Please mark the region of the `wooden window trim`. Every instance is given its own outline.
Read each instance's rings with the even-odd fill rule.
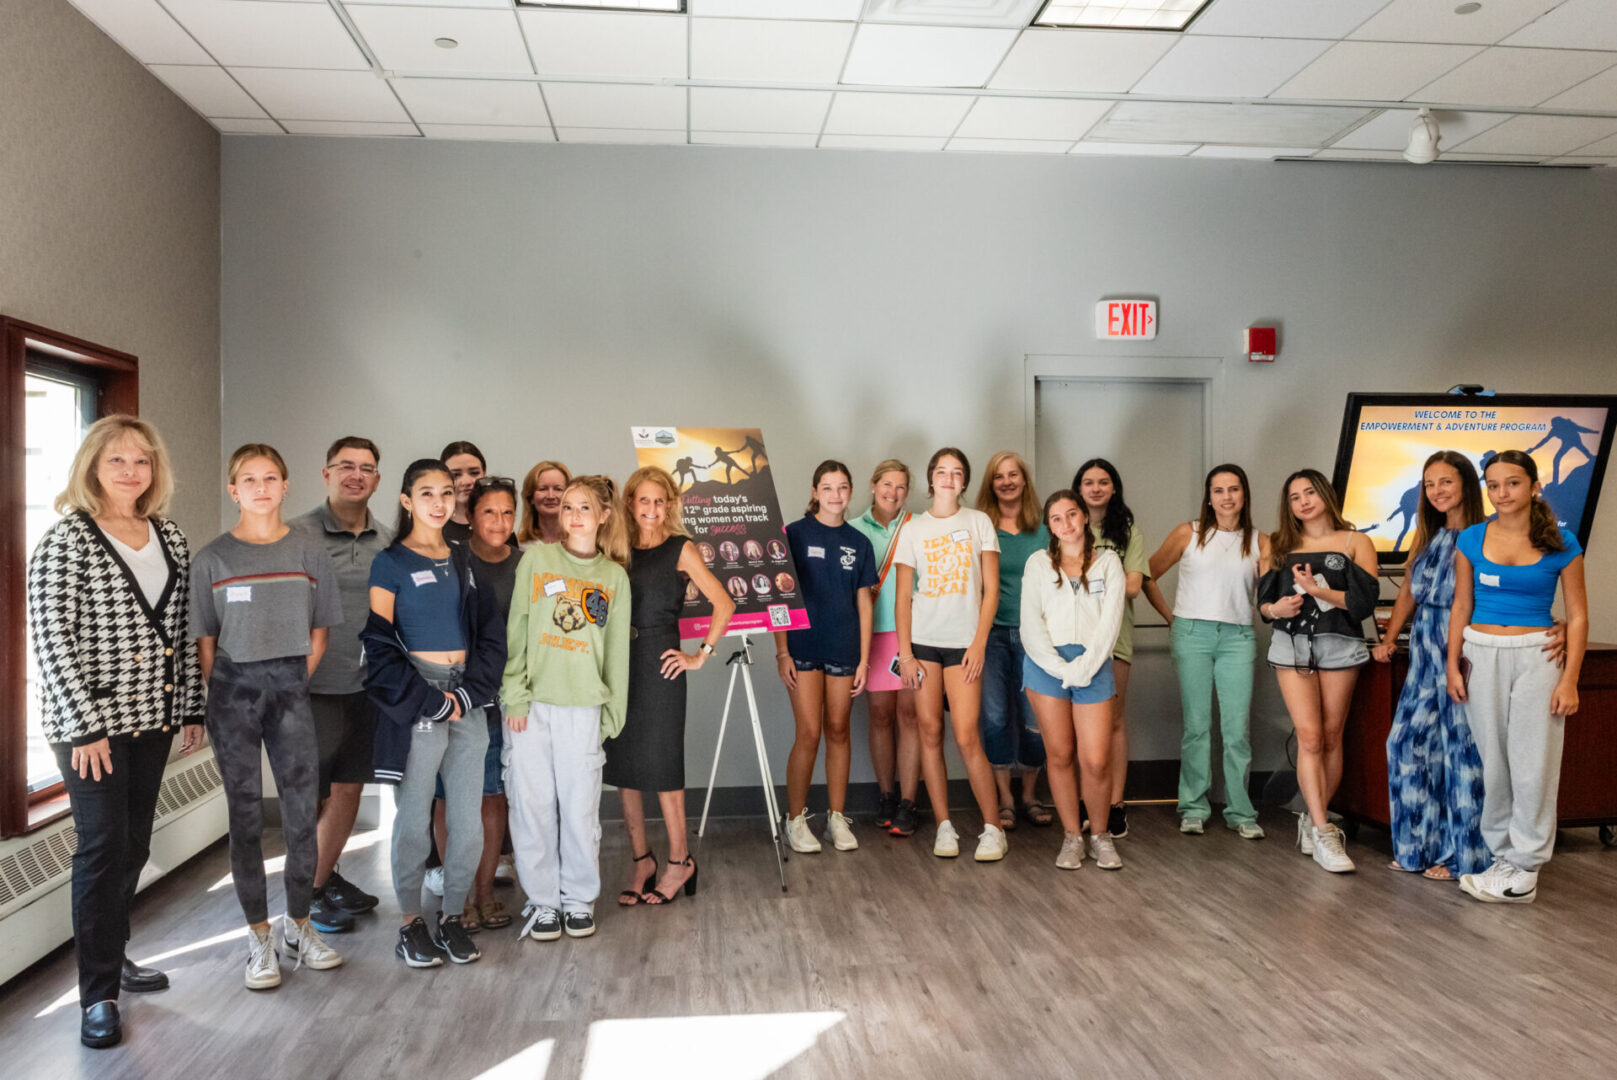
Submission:
[[[27,789],[26,736],[26,567],[25,532],[26,442],[25,383],[28,351],[32,349],[92,371],[101,383],[96,416],[138,412],[138,362],[136,356],[19,320],[0,315],[0,377],[4,384],[3,406],[0,410],[0,522],[6,523],[0,530],[0,618],[4,618],[0,659],[0,785],[0,840],[23,835],[63,816],[67,812],[64,787],[59,783],[29,796]]]

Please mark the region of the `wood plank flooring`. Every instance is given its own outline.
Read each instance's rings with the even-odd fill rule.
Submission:
[[[858,853],[792,857],[783,894],[760,819],[714,822],[700,852],[701,892],[664,910],[615,906],[628,853],[622,832],[607,827],[598,935],[543,944],[518,939],[514,928],[477,935],[485,957],[476,965],[410,972],[393,957],[397,910],[386,882],[386,844],[376,843],[345,856],[344,873],[385,899],[354,933],[331,937],[347,962],[334,972],[291,971],[278,991],[255,994],[241,987],[246,945],[238,936],[163,959],[174,985],[162,994],[123,997],[126,1043],[111,1052],[80,1048],[72,955],[66,948],[0,990],[0,1074],[9,1079],[87,1077],[473,1079],[492,1069],[512,1077],[750,1077],[1319,1077],[1612,1077],[1617,1070],[1617,851],[1602,850],[1593,830],[1565,831],[1533,906],[1483,906],[1444,884],[1386,871],[1387,837],[1368,829],[1349,847],[1360,872],[1334,878],[1294,851],[1289,816],[1265,813],[1270,838],[1253,844],[1215,826],[1203,837],[1180,837],[1171,806],[1134,807],[1120,873],[1054,870],[1060,828],[1013,832],[1009,859],[995,866],[959,861],[932,858],[929,827],[910,840],[894,840],[863,823]],[[240,929],[239,910],[229,885],[210,890],[229,870],[222,843],[152,888],[137,901],[133,955],[142,960]]]

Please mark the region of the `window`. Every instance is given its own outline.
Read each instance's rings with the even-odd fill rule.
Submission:
[[[101,415],[137,410],[136,360],[132,356],[0,316],[0,374],[4,382],[5,408],[0,413],[0,513],[0,618],[4,619],[0,660],[0,837],[18,836],[66,811],[55,759],[42,734],[36,667],[29,642],[26,605],[26,565],[36,543],[58,518],[52,503],[65,486],[70,463],[90,424]]]

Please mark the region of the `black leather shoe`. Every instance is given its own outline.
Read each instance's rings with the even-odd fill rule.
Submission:
[[[121,989],[126,992],[137,993],[165,990],[170,986],[167,974],[155,968],[140,967],[127,958],[123,962],[120,981]]]
[[[380,898],[366,892],[358,886],[344,878],[334,869],[323,888],[323,892],[327,900],[339,908],[356,915],[372,910],[378,906]]]
[[[97,1003],[84,1010],[81,1025],[81,1042],[87,1047],[100,1049],[117,1045],[122,1038],[121,1023],[116,1002],[110,1000]]]

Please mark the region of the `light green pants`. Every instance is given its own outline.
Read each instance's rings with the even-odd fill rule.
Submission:
[[[1212,701],[1216,686],[1223,746],[1223,770],[1227,803],[1223,815],[1230,826],[1256,821],[1256,812],[1247,793],[1247,776],[1251,755],[1248,732],[1255,657],[1254,631],[1251,626],[1177,617],[1172,624],[1171,649],[1179,680],[1183,712],[1183,728],[1177,810],[1182,817],[1204,820],[1211,816],[1209,803]]]

